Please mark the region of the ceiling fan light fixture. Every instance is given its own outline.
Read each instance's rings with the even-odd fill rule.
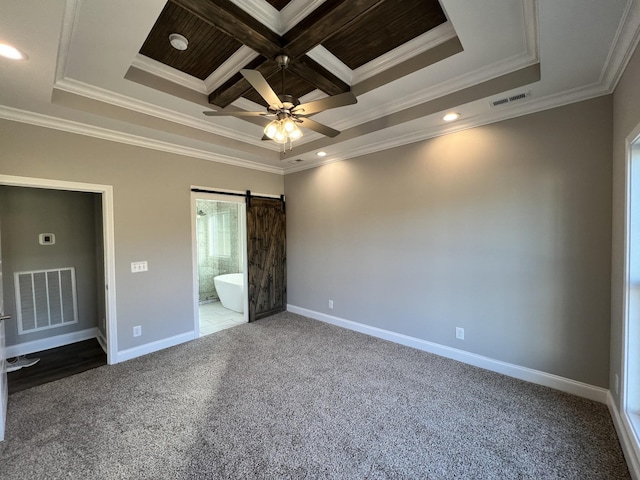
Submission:
[[[290,132],[289,133],[289,137],[291,141],[299,139],[302,135],[302,131],[295,125],[294,124],[294,129]]]
[[[169,40],[172,47],[178,50],[183,51],[187,49],[188,45],[188,41],[185,37],[181,35],[176,33],[173,33],[169,35]]]
[[[278,121],[274,120],[267,125],[264,130],[264,134],[272,140],[275,136],[278,130]]]
[[[265,135],[277,143],[282,144],[296,140],[302,137],[302,132],[292,119],[289,117],[278,119],[272,121],[265,127],[264,132]]]
[[[276,143],[282,144],[286,144],[288,140],[288,138],[285,132],[281,129],[279,129],[274,136],[273,139]]]
[[[295,124],[291,118],[287,117],[286,119],[282,120],[282,123],[284,128],[287,133],[291,133],[292,132],[296,129],[296,125]]]

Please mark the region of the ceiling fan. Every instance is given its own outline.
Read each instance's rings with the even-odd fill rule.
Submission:
[[[282,95],[277,95],[259,71],[245,69],[239,71],[257,92],[268,104],[266,111],[259,112],[243,111],[205,111],[203,115],[212,116],[260,117],[275,118],[265,127],[263,140],[271,140],[284,145],[301,137],[302,133],[297,124],[332,138],[336,136],[341,132],[310,119],[309,116],[326,110],[357,103],[357,99],[353,93],[348,92],[301,104],[297,98],[286,94],[284,83],[285,71],[289,63],[289,57],[285,55],[278,55],[275,60],[280,67],[282,78]]]

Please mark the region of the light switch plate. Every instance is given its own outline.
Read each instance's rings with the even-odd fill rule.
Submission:
[[[147,261],[140,261],[136,262],[131,262],[131,271],[132,273],[136,273],[148,271],[148,265]]]

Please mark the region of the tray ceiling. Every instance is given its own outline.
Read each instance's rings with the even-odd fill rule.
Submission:
[[[218,72],[244,46],[259,55],[239,67],[229,80],[210,94],[209,100],[212,105],[225,107],[242,96],[257,103],[266,104],[239,73],[240,68],[259,69],[276,93],[292,95],[299,98],[317,89],[329,96],[350,91],[350,85],[339,78],[323,65],[310,58],[307,53],[318,46],[324,48],[333,59],[342,62],[345,68],[354,70],[401,46],[447,21],[438,0],[368,0],[357,2],[348,2],[341,0],[326,0],[291,28],[279,35],[267,28],[239,6],[228,0],[170,0],[163,9],[140,50],[140,54],[201,80],[216,76]],[[275,57],[280,54],[288,55],[291,62],[287,72],[286,91],[282,91],[281,75]],[[171,47],[168,38],[174,32],[188,39],[188,48],[181,51]]]
[[[584,0],[529,0],[469,2],[465,0],[147,0],[138,3],[127,0],[24,0],[20,2],[0,2],[0,28],[2,40],[14,43],[29,55],[28,62],[1,65],[0,117],[267,171],[287,173],[329,161],[336,161],[604,94],[611,93],[640,35],[640,0],[614,0],[584,4]],[[358,103],[320,112],[312,118],[342,132],[332,139],[309,130],[285,153],[274,142],[261,141],[264,124],[251,118],[204,117],[204,110],[262,110],[264,102],[238,72],[244,68],[259,70],[278,94],[282,91],[281,78],[274,57],[285,52],[293,59],[285,78],[285,90],[305,103],[350,90],[357,97]],[[190,41],[186,52],[173,49],[168,42],[169,33],[181,33]],[[461,114],[460,121],[448,124],[441,117],[450,110]],[[320,149],[328,153],[324,159],[315,156]]]

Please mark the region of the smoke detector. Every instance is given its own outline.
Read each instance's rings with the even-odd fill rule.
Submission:
[[[169,40],[171,45],[176,49],[182,51],[186,50],[188,46],[188,41],[185,37],[181,35],[176,33],[173,33],[169,35]]]

